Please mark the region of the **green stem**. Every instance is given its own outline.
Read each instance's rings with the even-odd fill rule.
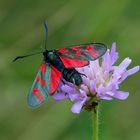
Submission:
[[[93,118],[92,116],[93,120],[93,140],[99,140],[98,137],[99,121],[98,123],[99,119],[98,121],[98,104],[93,111]]]

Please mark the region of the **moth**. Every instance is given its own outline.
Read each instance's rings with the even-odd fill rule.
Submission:
[[[42,52],[38,52],[43,54],[43,61],[40,65],[37,74],[33,83],[30,91],[28,95],[28,103],[31,107],[35,107],[39,105],[45,101],[48,97],[49,95],[53,95],[57,89],[61,81],[63,82],[63,79],[68,82],[72,83],[78,86],[82,83],[82,75],[85,75],[83,74],[78,72],[75,68],[81,67],[85,66],[89,64],[89,61],[93,61],[97,59],[102,56],[106,52],[107,48],[105,44],[99,43],[88,43],[86,44],[78,45],[74,45],[70,47],[66,47],[60,48],[56,50],[47,50],[45,44],[45,50]],[[18,56],[12,61],[16,61],[18,59],[37,54],[36,52],[35,54],[31,54],[23,56]],[[48,35],[48,28],[46,22],[45,24],[46,34],[46,39]]]

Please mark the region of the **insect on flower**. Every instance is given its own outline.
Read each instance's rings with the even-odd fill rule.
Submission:
[[[63,79],[68,82],[72,83],[78,86],[82,83],[82,76],[86,76],[83,74],[78,72],[75,68],[85,66],[89,64],[89,61],[93,61],[97,59],[102,56],[106,52],[107,48],[104,44],[100,43],[92,43],[80,45],[74,45],[69,48],[66,47],[57,49],[58,50],[47,50],[46,47],[46,40],[45,42],[45,51],[37,53],[21,56],[16,57],[13,61],[15,61],[18,59],[37,54],[42,53],[44,57],[43,56],[43,61],[39,68],[37,75],[30,90],[28,98],[28,102],[31,107],[34,107],[40,104],[45,101],[48,97],[48,95],[53,95],[53,94],[57,89],[60,83],[60,81],[64,82]],[[48,32],[48,28],[45,22],[46,35],[46,39],[47,41]]]

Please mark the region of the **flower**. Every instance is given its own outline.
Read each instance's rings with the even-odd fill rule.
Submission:
[[[113,42],[111,50],[109,48],[103,57],[102,55],[102,61],[100,65],[99,60],[94,61],[90,61],[90,65],[80,68],[75,69],[80,73],[84,73],[87,77],[83,76],[82,78],[83,82],[78,89],[74,84],[65,81],[65,85],[61,83],[58,89],[54,95],[53,96],[54,99],[58,101],[62,100],[66,98],[70,99],[70,101],[74,102],[73,106],[71,107],[71,111],[74,113],[80,113],[81,109],[84,108],[87,110],[91,110],[96,108],[95,107],[101,99],[102,100],[111,100],[115,98],[118,99],[122,100],[126,99],[129,95],[129,92],[127,92],[119,90],[119,87],[122,82],[129,76],[135,73],[140,70],[140,66],[136,66],[128,70],[127,69],[127,68],[130,64],[133,61],[129,58],[126,58],[117,66],[114,65],[118,58],[119,58],[118,53],[117,51],[116,53],[116,44],[114,43]]]

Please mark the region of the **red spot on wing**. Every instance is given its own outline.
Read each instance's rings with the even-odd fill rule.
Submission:
[[[81,56],[81,52],[80,51],[76,51],[76,53],[74,53],[78,56]]]
[[[51,70],[50,83],[50,92],[51,94],[55,92],[60,82],[60,77],[61,79],[62,73],[61,72],[51,65]]]
[[[81,46],[73,46],[71,47],[75,54],[75,55],[80,56],[81,56],[80,47]]]
[[[92,51],[93,50],[93,46],[91,45],[87,45],[86,48],[87,51]]]
[[[46,84],[46,80],[41,79],[41,77],[40,76],[36,76],[36,81],[39,82],[40,82],[41,86],[45,86]]]
[[[93,45],[88,45],[87,44],[86,49],[92,56],[96,58],[97,56],[98,58],[98,52],[95,50]]]
[[[32,91],[33,94],[37,94],[39,91],[39,89],[37,88],[33,88]]]
[[[61,48],[57,50],[59,51],[58,52],[62,53],[66,53],[70,51],[66,48]]]
[[[41,77],[40,76],[36,76],[36,81],[40,81]]]
[[[39,68],[39,71],[40,69],[43,74],[44,74],[46,70],[46,64],[41,64]]]
[[[39,93],[39,88],[33,88],[32,91],[33,94],[35,94],[38,100],[41,101],[43,100],[43,95]]]
[[[41,101],[43,100],[43,95],[42,94],[38,94],[36,95],[38,100]]]
[[[35,80],[37,81],[35,82],[40,82],[41,86],[45,86],[46,84],[46,80],[42,79],[40,75],[41,74],[38,75],[37,75]],[[39,69],[42,73],[43,74],[45,74],[46,70],[46,64],[41,64],[39,68]]]
[[[91,51],[90,54],[94,57],[96,57],[94,58],[98,57],[97,52],[93,51]]]
[[[82,67],[88,64],[89,62],[85,60],[76,59],[74,58],[70,58],[60,57],[60,58],[65,66],[66,67],[68,68],[73,67]]]
[[[72,49],[76,51],[79,50],[80,50],[80,46],[72,46]]]
[[[46,84],[46,80],[41,80],[41,86],[45,86]]]

